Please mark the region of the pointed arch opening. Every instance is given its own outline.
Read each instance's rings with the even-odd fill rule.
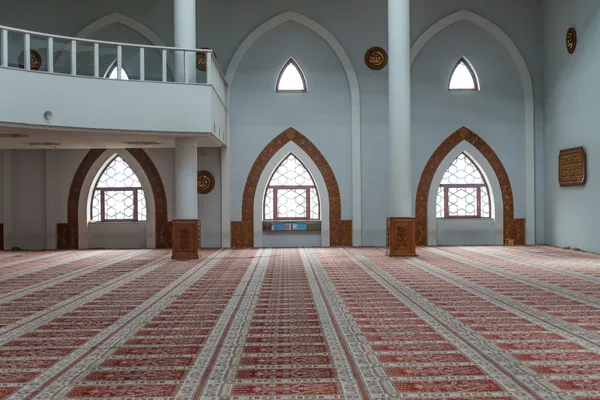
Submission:
[[[320,220],[320,202],[318,190],[314,180],[309,171],[305,166],[293,153],[289,153],[279,164],[271,176],[266,188],[263,203],[263,220],[268,221],[279,221],[283,220],[294,221],[316,221]]]
[[[302,71],[299,66],[293,58],[290,58],[281,69],[276,82],[276,92],[307,92],[307,88],[306,79]]]
[[[436,200],[436,218],[489,218],[493,217],[491,213],[490,189],[484,173],[469,155],[465,152],[461,152],[452,162],[446,170],[438,187],[438,192]]]
[[[232,247],[237,248],[262,247],[262,225],[264,212],[262,206],[266,187],[270,180],[272,173],[286,156],[291,153],[298,158],[310,173],[318,192],[319,198],[321,229],[321,246],[352,246],[352,220],[341,220],[341,198],[338,184],[334,172],[324,156],[308,138],[293,128],[289,128],[274,138],[257,157],[247,177],[242,200],[242,221],[231,221]]]
[[[145,222],[147,218],[147,213],[146,196],[144,190],[140,181],[136,174],[127,162],[119,155],[115,154],[101,173],[97,180],[93,191],[90,206],[90,223],[99,222]]]
[[[438,197],[438,188],[447,169],[461,153],[466,153],[479,169],[488,184],[491,208],[489,221],[493,220],[494,228],[494,244],[503,244],[505,240],[510,239],[514,240],[515,244],[525,244],[525,219],[514,217],[514,204],[512,188],[508,175],[500,159],[491,147],[480,137],[466,127],[462,127],[449,136],[433,153],[423,170],[417,189],[415,214],[416,220],[417,245],[437,245],[436,232],[436,201]]]
[[[475,70],[471,63],[464,57],[461,57],[459,61],[455,65],[452,71],[449,82],[448,90],[458,90],[479,91],[480,89],[479,80]]]
[[[125,67],[121,66],[120,70],[120,72],[117,64],[117,60],[114,60],[105,72],[104,77],[108,79],[119,80],[128,80],[130,79]]]

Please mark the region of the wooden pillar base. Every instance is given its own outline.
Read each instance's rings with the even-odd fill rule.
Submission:
[[[386,231],[386,255],[390,257],[407,257],[416,256],[416,218],[387,218]]]
[[[199,258],[200,236],[200,223],[196,220],[172,220],[172,259],[177,260],[193,260]]]

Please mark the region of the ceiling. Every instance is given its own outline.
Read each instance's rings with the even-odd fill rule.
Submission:
[[[0,149],[80,149],[103,148],[130,148],[134,147],[153,148],[170,148],[175,147],[175,137],[197,137],[198,147],[221,147],[221,142],[210,133],[200,133],[196,134],[167,132],[163,133],[145,132],[88,130],[78,130],[56,127],[49,128],[45,127],[17,125],[0,125]]]

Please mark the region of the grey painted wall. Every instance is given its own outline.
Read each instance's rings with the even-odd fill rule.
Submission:
[[[580,247],[585,250],[600,252],[597,228],[600,218],[598,210],[598,200],[600,196],[600,177],[596,172],[600,170],[600,143],[598,132],[600,99],[598,95],[600,84],[597,71],[600,66],[600,53],[597,48],[600,41],[600,3],[592,0],[580,0],[576,2],[561,0],[546,0],[544,4],[545,125],[546,223],[546,240],[551,245]],[[560,149],[584,146],[587,152],[588,181],[585,187],[561,188],[558,184],[558,156]],[[571,56],[567,52],[564,43],[566,30],[572,26],[576,28],[579,42],[576,52]]]
[[[276,135],[289,126],[293,126],[309,137],[326,156],[336,174],[342,195],[342,217],[350,219],[352,210],[350,152],[350,112],[348,84],[339,62],[327,45],[311,31],[290,22],[267,34],[249,50],[241,64],[232,86],[231,110],[232,165],[231,220],[240,220],[241,196],[249,168],[260,150]],[[444,138],[459,127],[465,125],[480,134],[497,152],[507,168],[515,195],[516,217],[525,217],[525,185],[521,168],[524,164],[524,116],[522,88],[513,63],[506,51],[495,39],[482,30],[467,23],[460,23],[442,32],[425,47],[413,66],[413,126],[414,142],[413,183],[415,188],[423,166],[431,153]],[[387,136],[388,132],[387,71],[372,71],[364,65],[364,53],[371,45],[387,46],[387,0],[332,0],[325,3],[317,0],[262,0],[250,3],[240,0],[198,0],[198,46],[213,47],[224,71],[236,49],[248,34],[260,24],[284,11],[297,11],[320,23],[337,38],[348,54],[357,73],[361,92],[363,245],[382,245],[385,238],[384,229],[388,206],[388,175]],[[544,242],[544,222],[543,129],[542,33],[541,0],[482,2],[478,0],[412,0],[411,5],[411,38],[413,42],[434,22],[458,10],[467,9],[491,20],[510,36],[524,56],[533,78],[536,103],[536,145],[537,241]],[[150,28],[169,45],[173,43],[172,2],[135,0],[126,2],[112,0],[82,5],[60,0],[50,3],[39,0],[26,0],[2,9],[0,24],[68,35],[73,35],[94,20],[116,11],[136,19]],[[446,91],[449,71],[460,55],[466,55],[474,64],[482,82],[483,91],[472,96],[454,96]],[[295,56],[308,77],[309,91],[306,95],[281,97],[273,93],[274,80],[279,69],[288,56]],[[97,38],[146,43],[137,33],[127,28],[111,26],[98,33]],[[41,12],[32,15],[23,10],[35,8]]]

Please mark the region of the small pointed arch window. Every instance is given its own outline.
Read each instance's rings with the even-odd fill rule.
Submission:
[[[146,221],[146,201],[144,191],[138,178],[127,162],[117,154],[109,163],[102,172],[94,190],[91,205],[91,222],[131,222]]]
[[[437,218],[490,218],[491,212],[490,190],[484,175],[479,168],[467,154],[461,153],[452,163],[446,171],[439,186],[436,204],[436,214]]]
[[[297,63],[291,58],[290,58],[284,65],[279,74],[276,83],[276,92],[307,92],[307,87],[305,77]]]
[[[452,72],[449,83],[449,90],[464,90],[479,91],[480,89],[479,81],[476,73],[472,65],[466,58],[462,57],[455,66]]]
[[[106,72],[104,77],[109,79],[113,79],[115,80],[119,79],[118,69],[117,64],[117,60],[114,60],[109,67]],[[123,80],[129,80],[129,76],[124,67],[121,67],[121,74],[120,79]]]
[[[305,166],[297,157],[290,153],[277,167],[271,177],[266,189],[264,201],[263,215],[263,219],[267,221],[272,220],[320,220],[320,206],[319,195],[314,181],[311,175]]]

